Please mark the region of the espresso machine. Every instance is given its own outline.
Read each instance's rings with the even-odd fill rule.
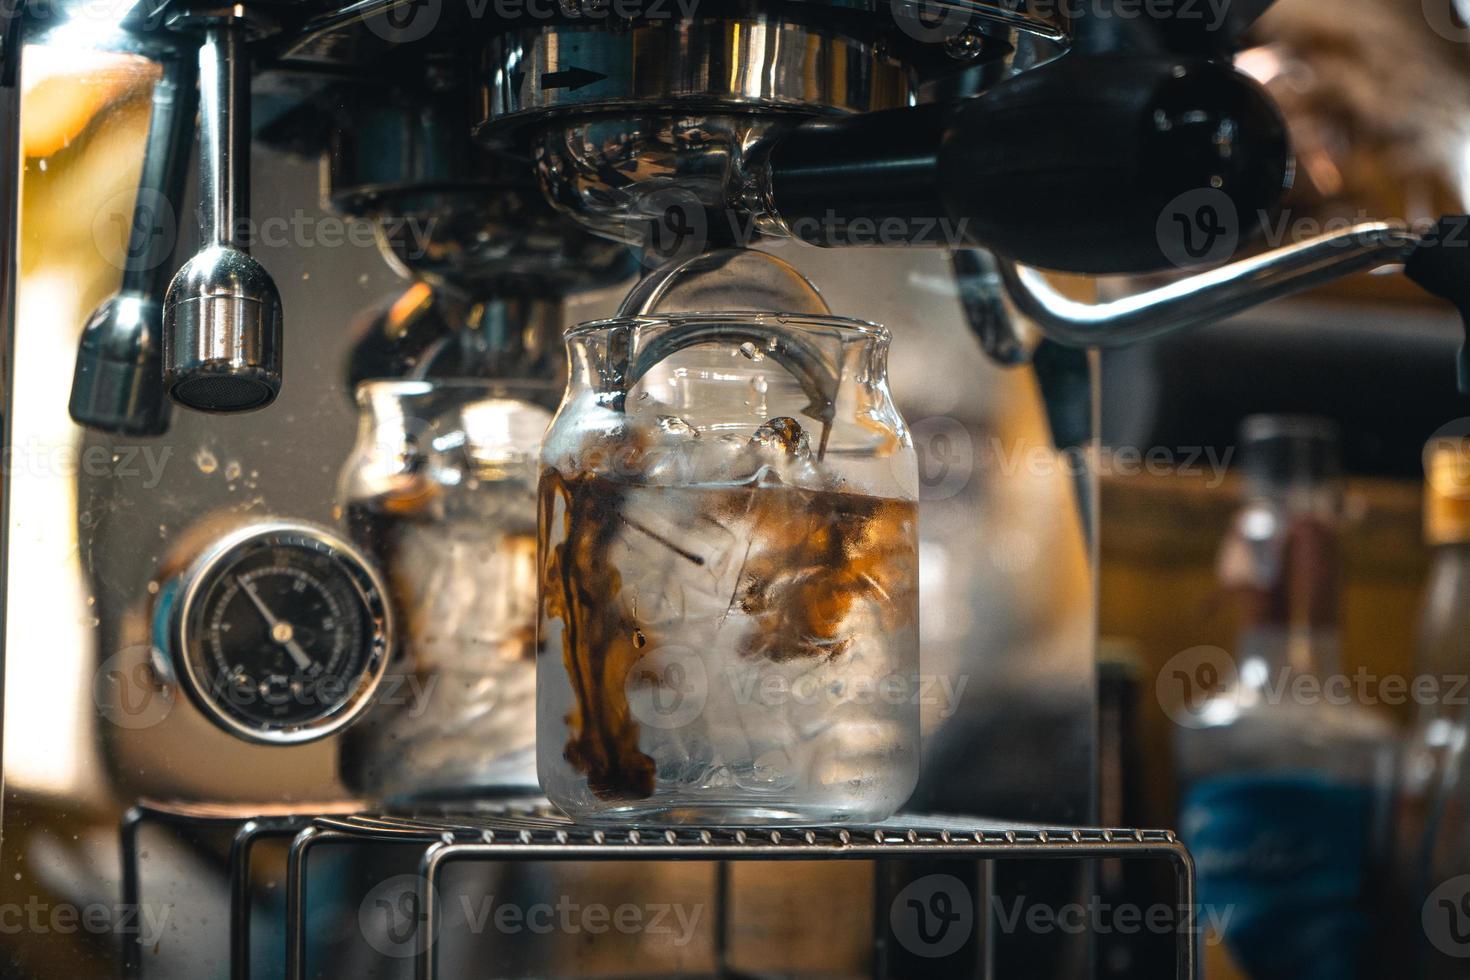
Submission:
[[[1173,925],[1159,934],[1160,960],[1181,977],[1196,971],[1192,859],[1171,832],[1099,827],[1096,766],[1096,352],[1211,321],[1354,272],[1397,266],[1430,291],[1468,310],[1467,220],[1450,215],[1427,233],[1375,221],[1264,251],[1254,242],[1293,176],[1281,115],[1229,58],[1269,0],[1233,4],[1220,20],[1035,2],[536,0],[258,0],[236,4],[52,2],[10,5],[0,35],[4,266],[4,764],[0,906],[40,916],[1,942],[5,976],[818,975],[1084,976],[1094,967],[1090,932],[1016,927],[1014,902],[1086,903],[1100,861],[1158,861]],[[892,386],[918,448],[923,764],[905,814],[871,827],[578,826],[541,802],[533,773],[534,699],[516,602],[536,512],[523,480],[567,374],[560,334],[574,322],[680,304],[784,313],[814,304],[886,324],[892,333]],[[305,692],[252,660],[262,643],[326,668]],[[1105,300],[1078,298],[1091,277],[1158,275]],[[539,931],[532,911],[602,909]],[[231,698],[203,679],[219,670],[240,681]],[[624,930],[606,918],[627,907],[644,917]]]

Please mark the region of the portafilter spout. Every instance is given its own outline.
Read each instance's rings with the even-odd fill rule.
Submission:
[[[269,273],[250,255],[243,226],[249,214],[250,72],[245,42],[252,23],[244,7],[235,5],[224,9],[185,13],[170,22],[176,28],[202,27],[204,35],[199,54],[200,94],[200,168],[203,247],[180,270],[169,286],[164,306],[164,378],[172,398],[182,405],[205,412],[241,412],[263,407],[273,402],[281,386],[282,313],[279,293]]]

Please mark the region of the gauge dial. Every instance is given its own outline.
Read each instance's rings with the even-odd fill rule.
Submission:
[[[392,635],[391,614],[381,581],[369,561],[354,548],[323,529],[303,524],[269,524],[243,529],[217,543],[191,567],[179,586],[173,643],[177,673],[190,696],[213,722],[247,740],[276,744],[295,744],[323,737],[347,725],[366,708],[386,666]]]

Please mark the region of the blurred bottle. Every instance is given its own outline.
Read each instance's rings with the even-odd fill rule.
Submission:
[[[1385,964],[1415,962],[1417,976],[1464,977],[1470,948],[1470,881],[1462,877],[1470,872],[1470,780],[1465,771],[1464,749],[1468,724],[1466,678],[1470,676],[1470,440],[1455,435],[1435,438],[1425,448],[1425,535],[1435,554],[1423,607],[1414,676],[1415,719],[1399,759],[1385,897],[1387,931]]]
[[[1338,525],[1341,499],[1336,432],[1328,422],[1304,418],[1258,416],[1246,420],[1242,430],[1246,499],[1223,543],[1219,564],[1223,587],[1244,604],[1244,624],[1233,659],[1222,656],[1209,675],[1217,681],[1175,746],[1182,793],[1181,833],[1196,858],[1204,923],[1219,928],[1233,957],[1251,978],[1342,979],[1359,975],[1368,923],[1365,892],[1392,769],[1392,730],[1384,720],[1348,701],[1351,688],[1339,671]]]

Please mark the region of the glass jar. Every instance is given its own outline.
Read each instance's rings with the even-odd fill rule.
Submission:
[[[876,821],[895,813],[915,786],[919,762],[917,464],[909,433],[891,398],[886,379],[887,332],[876,325],[831,316],[753,313],[682,313],[624,317],[582,325],[567,333],[570,373],[567,391],[543,443],[539,492],[538,771],[543,792],[570,816],[585,821],[740,824]]]
[[[535,553],[537,454],[556,389],[544,382],[459,379],[366,381],[355,391],[360,413],[358,441],[341,477],[341,497],[352,538],[379,561],[394,603],[402,637],[371,710],[345,736],[341,762],[343,781],[356,792],[378,799],[469,798],[535,792],[534,647],[536,594]]]

